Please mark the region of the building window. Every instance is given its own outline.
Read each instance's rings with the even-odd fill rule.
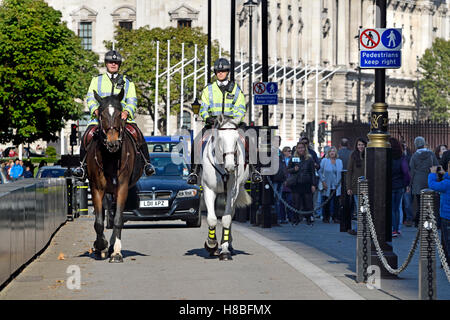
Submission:
[[[193,21],[189,20],[178,20],[178,28],[183,28],[188,27],[186,28],[191,28],[191,22]]]
[[[92,50],[92,22],[80,22],[79,24],[78,35],[81,39],[82,41],[82,45],[85,50]]]
[[[132,28],[133,22],[131,21],[120,21],[119,23],[119,27],[120,27],[129,31],[133,29]]]

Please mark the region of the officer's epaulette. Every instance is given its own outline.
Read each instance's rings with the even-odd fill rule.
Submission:
[[[128,82],[132,82],[132,80],[131,76],[127,75],[128,74],[124,74],[124,77],[130,81]]]

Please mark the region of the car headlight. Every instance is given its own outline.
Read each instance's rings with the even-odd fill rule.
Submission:
[[[195,189],[185,189],[187,190],[182,190],[178,191],[177,196],[177,198],[194,197],[197,195],[197,190]]]

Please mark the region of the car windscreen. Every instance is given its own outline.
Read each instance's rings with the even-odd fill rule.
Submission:
[[[64,172],[65,174],[66,169],[45,169],[47,170],[43,170],[40,177],[43,178],[50,178],[54,177],[56,178],[60,177],[64,177]]]
[[[174,162],[171,157],[160,157],[154,156],[151,158],[151,162],[155,169],[155,176],[185,176],[189,175],[189,170],[184,160],[180,157],[176,157]]]

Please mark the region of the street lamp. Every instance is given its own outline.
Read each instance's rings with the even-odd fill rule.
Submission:
[[[249,16],[249,122],[252,121],[252,113],[253,109],[252,96],[253,85],[252,84],[252,74],[253,70],[252,59],[253,61],[252,52],[252,22],[253,10],[258,4],[259,3],[253,0],[249,0],[243,4],[245,8],[247,8]]]

